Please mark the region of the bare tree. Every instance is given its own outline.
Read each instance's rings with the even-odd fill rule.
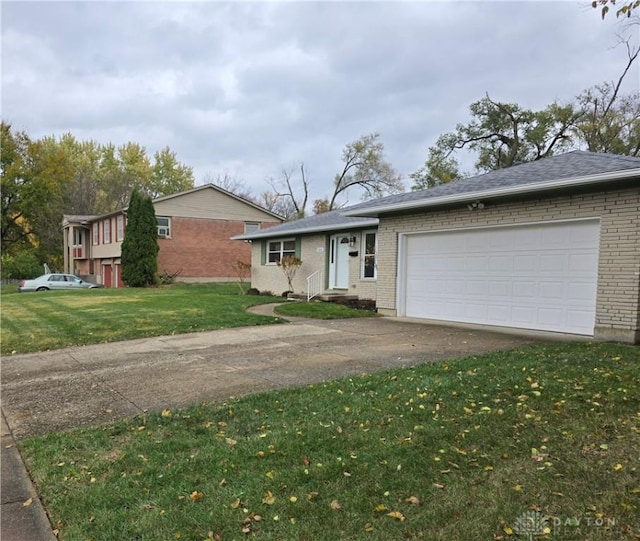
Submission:
[[[588,150],[595,152],[607,152],[626,155],[636,156],[640,155],[640,92],[636,91],[627,95],[620,94],[622,84],[632,65],[640,55],[640,47],[631,46],[630,40],[620,39],[620,43],[626,45],[628,61],[617,81],[606,82],[587,89],[577,96],[577,100],[584,113],[576,128],[577,136],[586,143]]]
[[[272,192],[265,192],[262,198],[273,203],[271,205],[279,210],[275,211],[289,219],[300,218],[305,216],[309,195],[309,189],[310,183],[303,161],[299,165],[288,167],[283,167],[281,171],[281,177],[277,178],[270,178],[266,180],[272,188]],[[299,168],[299,179],[296,179],[296,173]]]
[[[221,173],[214,174],[208,173],[203,178],[203,182],[206,184],[213,184],[227,191],[245,199],[258,203],[257,198],[252,193],[243,178],[232,175],[226,169]]]
[[[379,134],[373,133],[361,137],[345,146],[342,158],[344,165],[342,171],[336,175],[334,182],[334,191],[329,201],[329,211],[338,207],[338,197],[351,188],[357,186],[363,190],[363,200],[390,194],[403,192],[404,188],[401,177],[384,158],[384,145],[379,139]]]

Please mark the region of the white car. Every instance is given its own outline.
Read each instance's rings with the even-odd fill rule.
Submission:
[[[85,281],[74,275],[53,273],[51,274],[46,274],[31,280],[21,280],[18,287],[19,292],[56,290],[85,289],[99,288],[104,286]]]

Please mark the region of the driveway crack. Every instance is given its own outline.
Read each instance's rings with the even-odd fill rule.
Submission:
[[[96,385],[100,385],[105,390],[116,395],[126,402],[133,406],[138,411],[145,414],[145,410],[135,403],[132,399],[125,395],[117,389],[110,385],[106,379],[88,368],[83,362],[78,359],[71,353],[68,353],[69,357],[80,366],[82,370],[93,378],[97,382]]]

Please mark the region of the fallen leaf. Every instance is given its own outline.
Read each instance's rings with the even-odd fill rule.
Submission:
[[[386,514],[386,516],[388,516],[397,520],[401,522],[405,520],[405,516],[401,513],[397,511],[393,511]]]
[[[195,501],[203,498],[204,496],[205,495],[201,492],[197,491],[193,491],[190,495],[189,498],[193,501]]]
[[[28,498],[23,504],[22,503],[23,507],[27,507],[33,504],[33,499],[32,498]]]
[[[619,463],[615,465],[613,469],[615,470],[613,471],[619,471],[623,469],[623,468],[622,464]]]
[[[267,505],[273,505],[276,499],[276,498],[271,491],[267,491],[267,492],[264,498],[263,496],[262,502]]]
[[[233,446],[237,444],[237,441],[231,438],[226,438],[226,442],[229,446]]]
[[[420,501],[417,497],[413,496],[407,497],[405,501],[415,506],[419,506],[421,502]]]
[[[342,507],[338,500],[335,499],[331,501],[330,506],[332,509],[337,510],[341,509]]]
[[[310,501],[314,500],[319,494],[318,492],[313,491],[307,494],[307,499]]]
[[[161,412],[161,416],[165,418],[168,418],[172,416],[172,413],[170,409],[165,409]]]
[[[388,510],[388,507],[384,504],[378,504],[374,509],[375,512],[378,513],[382,513]]]
[[[230,504],[230,506],[232,509],[236,509],[240,507],[241,505],[241,501],[239,498]]]

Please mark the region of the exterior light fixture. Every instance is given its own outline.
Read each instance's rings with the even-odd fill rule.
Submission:
[[[485,206],[483,202],[479,201],[474,201],[476,202],[469,203],[467,206],[468,209],[472,211],[477,210],[482,210]]]

